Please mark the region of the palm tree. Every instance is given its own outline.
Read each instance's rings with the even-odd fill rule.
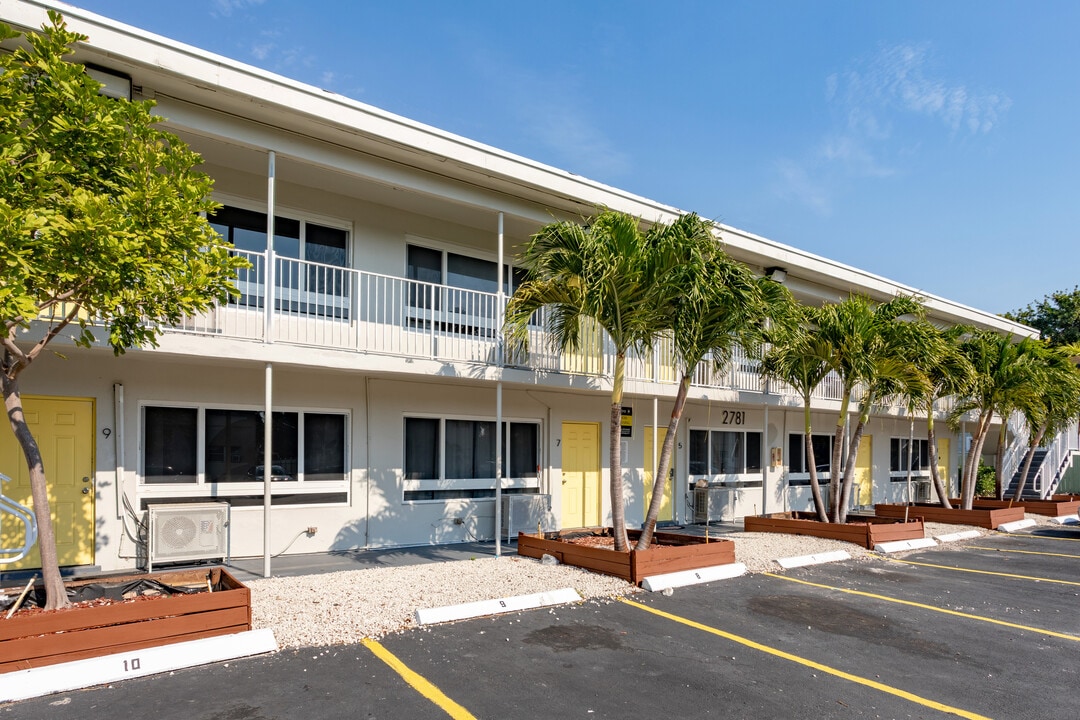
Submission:
[[[1036,384],[1039,394],[1040,402],[1025,409],[1024,413],[1029,429],[1029,445],[1023,462],[1019,480],[1013,496],[1014,501],[1021,501],[1036,449],[1048,435],[1055,435],[1066,428],[1080,413],[1080,371],[1070,358],[1076,348],[1067,346],[1059,347],[1041,346],[1036,353],[1038,378]]]
[[[1032,407],[1038,404],[1038,393],[1033,382],[1037,365],[1035,358],[1039,341],[1028,338],[1015,342],[1009,337],[986,329],[974,333],[961,344],[961,350],[971,363],[975,371],[974,382],[950,413],[950,421],[954,426],[964,414],[973,411],[978,413],[975,432],[963,468],[961,503],[962,509],[972,509],[978,469],[983,447],[996,412],[1003,423],[1015,409]]]
[[[810,331],[805,321],[787,341],[775,344],[765,353],[762,364],[762,373],[764,377],[785,383],[802,397],[804,416],[804,450],[810,476],[810,485],[816,512],[820,521],[825,522],[829,521],[818,478],[812,440],[811,399],[815,390],[830,372],[831,348]],[[808,309],[802,308],[804,321],[808,320]]]
[[[911,353],[911,361],[916,370],[922,374],[925,380],[924,391],[909,396],[911,410],[921,409],[926,412],[927,439],[931,478],[940,503],[945,508],[950,508],[949,494],[939,473],[936,440],[934,404],[940,399],[963,394],[974,380],[974,369],[960,350],[959,343],[963,335],[971,330],[964,326],[954,326],[946,330],[940,330],[926,321],[911,324],[917,339],[911,346],[917,352]]]
[[[671,317],[670,328],[675,349],[675,358],[680,374],[679,386],[664,442],[658,460],[654,484],[643,528],[635,549],[642,550],[649,548],[662,502],[677,431],[695,369],[705,361],[713,368],[727,367],[737,346],[752,354],[762,343],[767,324],[776,336],[789,327],[794,305],[788,290],[769,278],[756,277],[746,266],[731,259],[721,250],[712,233],[712,224],[699,221],[696,225],[688,227],[692,232],[680,240],[690,255],[671,277],[670,289],[676,291],[670,299]]]
[[[518,261],[526,273],[526,279],[508,302],[504,324],[510,348],[526,346],[529,322],[536,311],[546,307],[546,326],[552,342],[559,350],[578,350],[584,326],[592,321],[606,332],[614,347],[615,356],[609,424],[609,458],[611,511],[616,551],[628,550],[620,446],[620,423],[627,352],[634,350],[644,352],[650,350],[658,333],[670,325],[670,308],[664,304],[674,293],[670,282],[683,258],[671,236],[685,232],[681,224],[674,227],[659,223],[643,233],[638,219],[625,213],[603,210],[585,224],[559,220],[543,227],[529,241]],[[696,215],[680,222],[693,225]]]
[[[836,424],[831,462],[830,521],[846,522],[848,499],[854,480],[854,465],[860,441],[873,404],[883,395],[905,383],[916,381],[916,376],[900,354],[903,343],[901,316],[921,315],[922,305],[911,297],[898,296],[887,302],[876,304],[864,296],[853,295],[839,303],[827,303],[812,313],[816,337],[829,347],[831,368],[840,376],[842,390],[841,405]],[[858,405],[858,422],[852,435],[845,466],[842,462],[846,428],[853,393],[860,384],[863,389]],[[845,468],[842,482],[837,482],[841,467]]]

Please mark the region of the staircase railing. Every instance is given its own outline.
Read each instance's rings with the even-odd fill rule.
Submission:
[[[1028,450],[1030,435],[1030,431],[1021,413],[1012,413],[1008,419],[1008,430],[1013,439],[1006,449],[1003,457],[1001,482],[1006,486],[1020,468]]]
[[[1071,463],[1074,452],[1080,449],[1080,438],[1078,438],[1078,426],[1076,420],[1054,438],[1052,442],[1045,446],[1047,450],[1047,454],[1035,479],[1035,486],[1041,498],[1048,498],[1058,486],[1062,476]]]

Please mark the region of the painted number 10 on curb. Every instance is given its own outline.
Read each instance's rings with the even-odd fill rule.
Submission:
[[[133,658],[123,660],[123,668],[124,672],[133,672],[141,669],[141,660],[138,656]]]

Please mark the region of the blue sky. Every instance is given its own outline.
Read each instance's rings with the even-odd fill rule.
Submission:
[[[635,0],[445,1],[298,2],[281,0],[77,0],[80,7],[633,192],[993,313],[1007,311],[1080,283],[1080,141],[1080,2],[922,1],[639,2]]]

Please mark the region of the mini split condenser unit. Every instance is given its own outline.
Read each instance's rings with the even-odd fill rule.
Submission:
[[[503,527],[508,542],[516,540],[518,532],[534,533],[538,531],[547,532],[555,529],[554,518],[551,512],[551,496],[547,494],[504,494],[501,499],[502,503],[501,510]]]
[[[149,505],[148,512],[149,531],[148,538],[148,571],[152,570],[154,563],[186,562],[199,560],[226,559],[229,549],[229,504],[224,502]]]

